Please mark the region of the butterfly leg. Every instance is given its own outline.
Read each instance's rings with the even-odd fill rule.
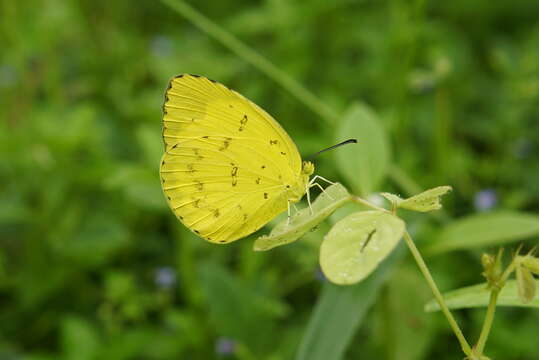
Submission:
[[[292,202],[288,201],[287,202],[287,226],[289,226],[290,225],[291,213],[290,203]]]
[[[315,175],[310,181],[309,184],[314,184],[317,179],[320,179],[332,185],[336,183],[330,181],[319,175]]]
[[[309,188],[314,187],[315,187],[315,186],[319,188],[322,192],[323,193],[331,199],[334,200],[334,198],[326,192],[324,188],[318,183],[314,183],[309,185]]]
[[[313,215],[313,213],[314,213],[311,205],[310,194],[310,190],[311,184],[308,184],[306,188],[307,199],[311,215]]]

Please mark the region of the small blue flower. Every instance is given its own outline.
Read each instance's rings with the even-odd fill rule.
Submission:
[[[176,274],[173,268],[169,267],[161,267],[155,270],[154,277],[154,281],[157,286],[162,289],[169,289],[173,287],[176,283]]]
[[[321,268],[317,269],[314,275],[315,279],[321,282],[326,282],[327,280],[327,279],[321,269],[319,269]]]
[[[17,72],[15,68],[9,65],[1,65],[0,68],[0,88],[8,88],[16,84],[17,78]]]
[[[495,190],[491,189],[487,189],[479,191],[475,194],[474,201],[474,205],[477,211],[486,211],[490,210],[495,207],[498,201],[497,195]]]
[[[216,354],[225,356],[232,355],[235,351],[236,342],[232,339],[224,337],[219,337],[216,342],[215,345],[215,350]]]
[[[533,143],[530,139],[524,138],[519,138],[514,144],[513,148],[513,152],[514,156],[518,159],[524,159],[528,158],[533,155],[535,151],[535,147]]]
[[[150,44],[150,48],[153,55],[157,57],[166,57],[171,55],[173,48],[173,44],[170,38],[163,35],[159,35],[152,38]]]

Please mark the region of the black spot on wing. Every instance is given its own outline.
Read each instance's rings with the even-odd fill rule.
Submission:
[[[243,131],[244,127],[245,128],[247,121],[248,123],[248,118],[246,114],[245,113],[243,117],[240,121],[240,124],[239,131]]]

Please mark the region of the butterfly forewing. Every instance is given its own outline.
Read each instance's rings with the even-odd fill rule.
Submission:
[[[245,236],[257,230],[279,213],[287,208],[286,186],[296,182],[301,170],[301,160],[296,147],[287,134],[274,119],[253,103],[225,86],[202,77],[184,75],[171,80],[165,99],[163,133],[165,149],[160,171],[163,190],[172,210],[185,225],[202,237],[213,242],[229,242]]]

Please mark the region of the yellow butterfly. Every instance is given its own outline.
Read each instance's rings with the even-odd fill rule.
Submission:
[[[256,231],[277,215],[287,209],[290,214],[290,204],[299,201],[313,183],[308,181],[315,168],[311,162],[302,161],[296,146],[286,132],[269,114],[245,97],[221,84],[201,76],[183,74],[175,77],[170,81],[165,95],[163,125],[163,135],[165,150],[160,167],[160,174],[163,191],[170,207],[180,221],[199,236],[213,243],[227,243],[244,237]]]

